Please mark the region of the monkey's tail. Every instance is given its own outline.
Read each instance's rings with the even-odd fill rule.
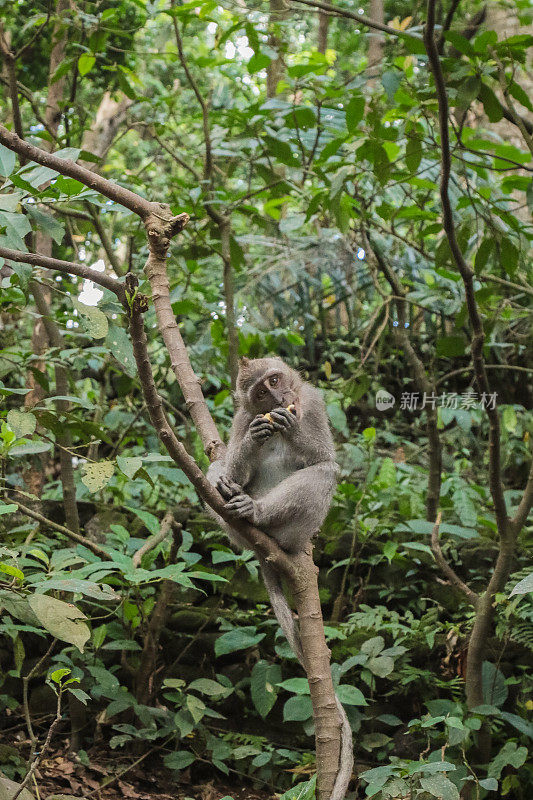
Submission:
[[[283,585],[279,574],[261,559],[261,568],[264,582],[270,598],[271,605],[277,620],[294,653],[305,671],[303,651],[299,629],[288,604],[283,591]],[[353,756],[351,727],[344,709],[337,695],[335,695],[336,704],[341,720],[341,747],[339,763],[339,770],[336,777],[330,800],[344,800],[352,773],[354,760]]]
[[[262,559],[260,563],[264,582],[268,592],[272,608],[279,624],[291,648],[305,670],[302,645],[298,628],[284,594],[282,581],[277,572],[264,561]]]

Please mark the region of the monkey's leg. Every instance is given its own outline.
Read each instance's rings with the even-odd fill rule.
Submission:
[[[254,499],[254,509],[253,522],[275,539],[282,548],[290,552],[297,552],[304,549],[305,545],[320,528],[327,513],[336,483],[336,465],[332,462],[323,462],[294,472],[264,495]]]

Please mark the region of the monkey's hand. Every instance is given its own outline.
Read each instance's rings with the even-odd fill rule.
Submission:
[[[257,414],[250,424],[249,429],[250,435],[253,441],[258,444],[263,444],[276,430],[270,422],[261,414]]]
[[[271,426],[274,431],[278,431],[282,433],[288,433],[294,430],[297,423],[297,417],[289,408],[279,407],[271,411],[269,414],[271,421]]]
[[[249,495],[242,493],[236,495],[225,504],[224,508],[232,516],[239,519],[246,519],[253,522],[254,516],[254,501]]]
[[[225,476],[223,476],[216,482],[216,487],[219,492],[227,502],[237,495],[241,495],[243,491],[242,486],[236,483]]]

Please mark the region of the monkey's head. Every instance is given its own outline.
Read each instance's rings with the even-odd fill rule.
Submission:
[[[245,408],[252,414],[265,414],[277,407],[286,407],[291,404],[296,405],[297,414],[299,410],[299,398],[302,382],[299,374],[277,357],[270,357],[259,359],[241,359],[237,378],[236,395],[239,405]]]

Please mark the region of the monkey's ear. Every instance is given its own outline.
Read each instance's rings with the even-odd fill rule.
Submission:
[[[240,370],[245,371],[243,372],[249,371],[250,359],[244,356],[239,360],[239,366]]]

